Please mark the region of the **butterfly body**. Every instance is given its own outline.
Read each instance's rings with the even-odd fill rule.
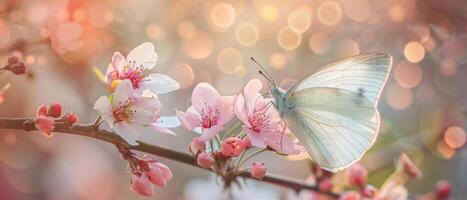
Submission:
[[[305,148],[313,161],[319,164],[323,168],[334,172],[342,169],[358,161],[371,146],[376,139],[380,124],[379,114],[376,107],[380,95],[389,73],[392,60],[390,56],[378,53],[372,53],[355,56],[326,66],[321,70],[304,78],[286,91],[274,86],[270,90],[273,97],[275,107],[283,120]]]

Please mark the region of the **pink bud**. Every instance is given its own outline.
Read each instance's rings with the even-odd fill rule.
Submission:
[[[9,65],[15,64],[19,62],[20,60],[21,59],[17,56],[15,55],[11,55],[13,56],[8,57],[8,61],[7,61]]]
[[[36,116],[46,116],[47,114],[48,106],[44,105],[42,105],[38,108]]]
[[[201,141],[199,137],[194,137],[196,138],[193,138],[191,142],[189,147],[191,152],[196,155],[197,154],[201,151],[204,151],[205,149],[205,143]]]
[[[255,178],[260,180],[264,178],[266,171],[265,164],[262,162],[254,162],[251,168],[251,176]]]
[[[65,117],[66,122],[72,126],[78,122],[79,118],[76,114],[71,113],[69,114],[68,114],[66,118]]]
[[[235,157],[241,154],[245,149],[245,145],[240,138],[235,137],[231,137],[224,140],[221,145],[221,149],[222,155],[223,155],[227,157]]]
[[[250,139],[248,137],[244,137],[246,138],[242,139],[243,144],[245,145],[245,149],[248,149],[252,147]]]
[[[197,164],[203,168],[209,168],[214,164],[215,160],[211,153],[208,153],[204,151],[202,151],[202,152],[198,154],[197,159]]]
[[[399,159],[399,166],[403,168],[404,172],[408,175],[413,178],[420,178],[422,175],[422,173],[418,168],[410,159],[405,153],[402,153]]]
[[[40,115],[42,116],[37,116],[37,118],[35,120],[35,125],[38,130],[42,132],[45,136],[50,137],[52,136],[52,132],[54,129],[54,118]]]
[[[12,72],[17,75],[25,74],[27,72],[27,68],[26,64],[22,61],[20,61],[14,64],[10,64],[4,67],[6,68],[3,69],[8,70]]]
[[[451,191],[451,186],[449,182],[442,180],[444,181],[438,181],[437,185],[436,186],[436,195],[439,200],[444,200],[449,198]]]
[[[350,185],[358,187],[363,187],[364,183],[365,184],[368,174],[367,170],[361,165],[359,164],[353,164],[347,171],[348,181]]]
[[[49,106],[47,113],[47,116],[50,116],[55,118],[59,118],[62,114],[62,105],[58,102],[56,102]]]
[[[348,191],[350,192],[346,192],[341,195],[340,196],[338,200],[360,200],[361,198],[359,193],[354,191]]]
[[[154,196],[154,191],[151,182],[150,182],[148,177],[146,174],[139,172],[134,172],[131,177],[131,182],[130,187],[131,191],[144,196]]]
[[[148,165],[149,169],[146,173],[152,183],[160,187],[164,187],[167,183],[169,181],[172,179],[173,175],[170,169],[165,165],[159,162],[155,161],[148,161]]]
[[[364,197],[369,198],[373,198],[375,196],[376,192],[376,188],[374,186],[370,185],[366,185],[361,191],[361,193]]]
[[[321,191],[323,191],[328,192],[332,190],[333,185],[330,179],[328,178],[323,179],[322,181],[320,181],[318,186]]]

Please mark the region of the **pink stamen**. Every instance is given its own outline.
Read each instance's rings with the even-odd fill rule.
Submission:
[[[205,105],[206,107],[202,110],[200,114],[201,114],[202,127],[205,128],[210,128],[213,126],[218,124],[219,118],[219,113],[218,109],[216,109],[210,106]]]
[[[129,121],[133,116],[136,111],[132,109],[133,107],[133,102],[130,100],[132,99],[129,99],[123,102],[119,102],[118,106],[113,108],[113,115],[115,119],[115,122],[125,121]]]

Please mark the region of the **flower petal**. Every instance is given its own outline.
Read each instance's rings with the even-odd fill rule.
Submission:
[[[112,126],[114,122],[112,111],[112,106],[108,97],[104,96],[101,96],[95,103],[93,109],[98,111],[101,113],[101,117],[106,121]]]
[[[144,196],[154,196],[154,191],[151,183],[147,175],[146,174],[142,174],[136,175],[138,174],[132,174],[131,179],[131,188],[130,186],[131,191]]]
[[[151,90],[153,92],[157,94],[162,94],[170,92],[179,89],[180,87],[179,83],[175,81],[175,80],[164,74],[155,73],[151,73],[148,77],[144,79],[141,85],[142,88]]]
[[[206,106],[214,106],[218,103],[220,96],[220,95],[214,87],[208,83],[202,82],[204,83],[201,83],[197,84],[193,91],[192,95],[191,100],[193,106],[199,114]]]
[[[144,69],[145,70],[151,70],[156,64],[158,57],[157,53],[155,52],[155,48],[153,44],[149,42],[145,42],[135,48],[131,51],[129,53],[127,56],[127,62],[133,67],[140,67]]]
[[[111,71],[115,71],[119,73],[119,74],[123,72],[123,70],[127,64],[127,62],[124,56],[119,52],[115,52],[112,57],[111,65],[108,67],[112,67],[113,70]],[[107,73],[109,70],[110,69],[107,69]]]
[[[153,124],[154,125],[150,125],[149,127],[158,132],[167,133],[167,134],[176,135],[176,133],[167,128],[163,127],[157,126]]]
[[[223,126],[221,125],[216,125],[209,128],[206,128],[202,129],[202,133],[200,137],[199,135],[200,141],[205,142],[209,141],[210,140],[216,136],[222,129],[223,131]]]
[[[132,109],[136,112],[133,113],[133,121],[139,124],[145,125],[149,125],[153,123],[154,121],[154,114],[140,107],[135,107]]]
[[[286,133],[279,133],[275,131],[274,131],[267,133],[263,133],[265,134],[266,144],[273,149],[279,153],[284,154],[288,154],[292,155],[300,153],[300,150],[298,150],[293,142]]]
[[[114,126],[114,129],[116,132],[118,134],[129,144],[133,146],[136,146],[140,144],[136,141],[138,140],[141,134],[140,130],[142,126],[134,123],[121,122],[117,122]]]
[[[247,107],[250,112],[254,109],[256,104],[257,104],[258,100],[261,100],[262,98],[260,91],[262,88],[262,82],[258,79],[251,79],[246,85],[244,89],[244,94],[246,99],[246,103]]]
[[[155,124],[158,126],[162,127],[171,128],[177,127],[181,125],[181,123],[178,119],[177,116],[161,116],[157,121]]]
[[[112,104],[115,106],[117,106],[120,104],[124,104],[128,101],[133,97],[133,86],[130,80],[128,79],[124,79],[126,80],[121,81],[117,87],[114,93],[114,96]]]
[[[177,116],[180,121],[181,125],[185,127],[187,129],[191,131],[193,131],[196,127],[200,127],[201,123],[199,117],[199,116],[187,111],[188,112],[177,111]]]
[[[249,139],[252,146],[262,148],[266,147],[266,145],[264,137],[262,133],[259,133],[255,132],[248,127],[243,127],[243,131],[246,132],[247,135]]]
[[[217,104],[216,105],[217,110],[218,108],[219,114],[219,120],[218,124],[222,125],[225,124],[231,120],[234,115],[234,111],[233,109],[235,101],[235,96],[221,96]]]
[[[250,126],[248,119],[248,114],[246,110],[245,109],[245,100],[243,95],[241,94],[239,94],[236,99],[235,104],[234,111],[236,115],[243,123],[244,124]]]

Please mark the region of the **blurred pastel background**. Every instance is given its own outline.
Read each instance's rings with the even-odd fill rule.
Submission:
[[[438,179],[450,180],[453,185],[453,200],[467,195],[466,108],[467,104],[467,3],[463,0],[300,0],[296,1],[272,0],[229,0],[217,1],[185,0],[163,1],[140,0],[0,0],[0,63],[4,64],[11,53],[21,56],[30,67],[31,75],[21,77],[4,73],[0,78],[0,88],[7,84],[12,86],[3,92],[0,107],[0,117],[32,117],[38,105],[59,101],[63,103],[65,109],[78,113],[82,123],[92,122],[98,114],[91,109],[98,96],[109,94],[106,88],[94,75],[92,67],[105,70],[115,50],[125,54],[142,42],[149,41],[155,44],[159,57],[155,72],[168,74],[181,84],[181,90],[160,96],[164,105],[163,114],[173,115],[175,108],[183,110],[188,106],[192,88],[199,82],[210,82],[223,94],[237,94],[249,79],[258,77],[257,68],[248,58],[253,57],[265,66],[276,80],[289,85],[325,64],[360,53],[379,52],[390,54],[394,58],[392,71],[379,105],[383,123],[377,142],[361,161],[370,171],[370,182],[379,186],[394,169],[394,161],[401,151],[409,152],[423,172],[423,178],[406,185],[410,193],[419,194],[432,190]],[[146,199],[129,191],[129,175],[126,162],[120,158],[114,146],[86,138],[58,134],[48,139],[39,134],[18,134],[2,130],[0,136],[0,199]],[[210,190],[219,190],[209,172],[161,158],[173,170],[175,177],[167,186],[156,190],[156,199],[211,199],[203,196]],[[267,153],[260,157],[266,164],[269,172],[305,180],[309,173],[308,163]],[[160,134],[146,135],[141,139],[147,142],[185,152],[193,134],[177,127],[177,136]],[[265,199],[288,199],[292,191],[272,185],[252,182],[244,192],[244,199],[252,199],[254,195],[266,195]]]

